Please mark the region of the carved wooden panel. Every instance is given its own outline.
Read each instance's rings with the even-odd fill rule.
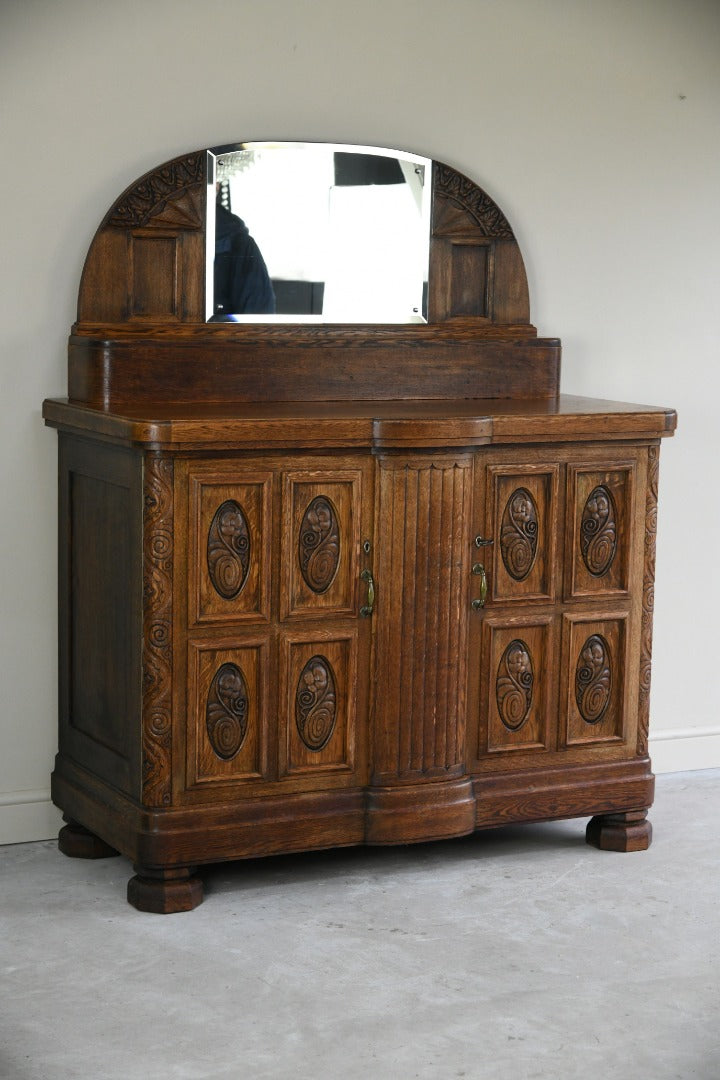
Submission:
[[[250,565],[251,543],[250,529],[242,505],[232,498],[223,502],[215,512],[208,532],[207,551],[207,566],[211,584],[215,590],[223,599],[232,600],[238,595],[246,584]]]
[[[614,463],[606,465],[569,465],[567,483],[568,500],[567,531],[568,560],[566,564],[569,578],[566,588],[568,598],[623,595],[628,591],[632,549],[632,527],[635,483],[635,463]]]
[[[496,602],[536,600],[553,601],[556,593],[557,500],[559,470],[557,465],[543,466],[496,465],[487,468],[487,503],[491,514],[486,535],[494,540],[492,551],[492,571],[490,575],[490,596]]]
[[[538,508],[532,495],[525,487],[515,488],[505,504],[500,527],[500,554],[506,571],[514,581],[523,582],[532,569],[537,555],[538,537]]]
[[[553,667],[555,628],[552,615],[545,615],[532,619],[505,619],[489,615],[484,619],[478,677],[481,683],[481,712],[479,732],[478,758],[487,752],[548,749],[551,730],[551,709],[553,705]]]
[[[453,457],[412,456],[385,457],[381,459],[377,559],[378,596],[376,613],[375,764],[377,783],[413,776],[451,776],[462,772],[465,752],[467,633],[473,579],[470,570],[473,531],[471,520],[472,456],[460,454]]]
[[[346,775],[353,771],[355,759],[358,640],[356,628],[335,631],[329,630],[312,632],[292,631],[283,634],[281,642],[281,659],[280,698],[282,705],[279,710],[280,774],[290,776],[322,777],[328,774]]]
[[[281,559],[282,565],[281,618],[327,614],[346,615],[357,614],[359,571],[361,510],[364,488],[363,472],[359,469],[337,470],[288,471],[283,478],[283,535]]]
[[[300,674],[296,691],[295,712],[296,726],[302,742],[310,751],[321,752],[329,741],[333,733],[337,717],[337,694],[335,677],[332,665],[325,656],[316,654],[307,661]]]
[[[579,745],[621,740],[625,732],[626,686],[625,682],[626,664],[627,616],[623,614],[611,617],[565,614],[564,619],[564,646],[566,690],[566,744]]]
[[[172,800],[172,627],[174,530],[173,525],[173,460],[148,455],[145,463],[143,541],[143,649],[142,669],[143,699],[142,779],[143,803],[149,806],[168,806]]]
[[[209,688],[206,709],[206,725],[209,742],[217,756],[225,760],[231,760],[239,751],[246,737],[248,722],[248,694],[243,672],[236,664],[227,662],[217,669]]]
[[[218,781],[261,778],[267,771],[265,764],[268,737],[267,726],[266,685],[269,648],[267,640],[243,635],[242,639],[218,638],[190,641],[188,648],[188,720],[187,743],[187,787]]]
[[[298,541],[298,558],[302,577],[306,585],[316,594],[325,593],[332,584],[339,568],[341,549],[340,525],[337,511],[328,496],[321,495],[313,498],[307,506],[300,525]]]
[[[191,465],[189,476],[189,537],[188,564],[190,585],[188,620],[190,626],[268,620],[270,598],[269,581],[270,565],[272,476],[267,472],[256,472],[238,463],[224,463],[220,465]]]

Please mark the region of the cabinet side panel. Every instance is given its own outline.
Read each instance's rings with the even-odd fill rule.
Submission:
[[[141,574],[139,552],[141,522],[140,457],[131,451],[61,436],[60,461],[60,751],[123,792],[137,793],[139,769],[138,722],[140,711],[140,681]]]
[[[375,781],[383,783],[396,779],[454,776],[463,772],[466,676],[467,600],[469,576],[469,498],[471,486],[471,458],[463,455],[453,459],[387,458],[380,461],[380,525],[378,535],[377,679],[375,689]]]
[[[645,512],[644,567],[642,597],[640,672],[639,686],[637,753],[643,756],[648,752],[649,718],[654,597],[655,561],[659,467],[659,444],[649,446],[648,452],[648,468]]]

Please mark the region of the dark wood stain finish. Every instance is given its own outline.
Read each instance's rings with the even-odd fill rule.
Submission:
[[[424,326],[226,326],[205,323],[205,154],[179,157],[132,184],[109,211],[88,253],[69,350],[69,400],[45,402],[44,416],[60,433],[60,747],[52,782],[53,797],[67,817],[58,843],[67,855],[94,858],[122,851],[137,866],[127,897],[141,911],[188,911],[203,900],[196,866],[218,860],[363,843],[404,843],[458,835],[510,822],[588,815],[588,843],[622,852],[648,847],[653,778],[647,753],[659,440],[675,429],[673,410],[559,395],[559,341],[539,338],[530,322],[526,274],[512,227],[492,199],[465,176],[435,163],[428,324]]]

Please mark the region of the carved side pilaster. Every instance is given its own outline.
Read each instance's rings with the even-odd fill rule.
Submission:
[[[640,661],[637,752],[641,755],[647,754],[648,747],[652,641],[657,515],[658,483],[659,473],[659,444],[649,447],[648,456],[648,477],[646,503],[644,551],[644,570],[642,600],[641,633],[641,654]]]
[[[149,454],[145,460],[143,540],[143,674],[142,765],[143,803],[148,806],[168,806],[171,800],[172,728],[172,651],[173,461]]]

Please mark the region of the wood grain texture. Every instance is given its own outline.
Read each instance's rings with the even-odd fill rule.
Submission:
[[[50,426],[150,449],[181,451],[278,448],[387,449],[439,448],[510,444],[627,441],[672,435],[677,417],[673,410],[561,394],[551,399],[470,399],[386,401],[361,399],[344,401],[173,404],[158,402],[125,406],[117,413],[57,399],[44,401],[43,415]]]
[[[278,331],[261,341],[256,329],[244,334],[240,326],[232,337],[220,337],[216,330],[187,337],[159,336],[157,323],[141,337],[114,337],[114,327],[101,327],[102,339],[74,334],[69,344],[68,395],[73,401],[116,411],[136,403],[141,405],[160,401],[182,403],[223,403],[297,401],[388,400],[462,398],[551,398],[559,392],[560,344],[552,340],[487,337],[474,328],[458,328],[455,338],[434,337],[426,326],[386,328],[387,345],[368,336],[367,328],[349,329],[323,340],[305,331],[288,328],[284,338]],[[388,345],[396,361],[388,364]]]

